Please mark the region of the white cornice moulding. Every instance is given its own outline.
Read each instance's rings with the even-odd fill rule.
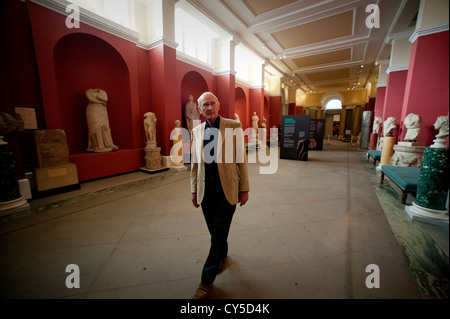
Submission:
[[[378,83],[376,86],[376,88],[386,87],[388,85],[385,83]]]
[[[194,58],[182,52],[177,50],[176,53],[176,59],[178,60],[186,63],[199,68],[206,71],[210,72],[214,74],[214,68],[210,65]]]
[[[244,86],[248,88],[250,88],[251,84],[241,78],[237,77],[235,78],[235,82]]]
[[[172,48],[176,50],[179,44],[166,38],[166,37],[163,36],[161,37],[153,40],[149,42],[139,41],[135,44],[139,47],[146,50],[150,50],[160,45],[165,45]]]
[[[80,22],[116,36],[134,43],[137,43],[139,38],[139,33],[114,22],[85,9],[80,6]],[[66,16],[69,14],[65,11],[67,6],[73,4],[69,2],[64,0],[28,0],[30,1],[60,14]]]
[[[403,65],[401,66],[395,66],[389,67],[386,71],[387,75],[388,74],[391,72],[401,71],[405,71],[406,69],[406,72],[409,68],[409,65]]]
[[[266,87],[263,85],[253,85],[248,87],[250,88],[248,89],[263,89]]]
[[[214,72],[214,75],[216,76],[225,75],[229,75],[227,74],[234,75],[234,77],[237,73],[236,71],[230,70],[220,70],[222,71],[218,71]]]
[[[264,94],[269,96],[270,97],[281,97],[281,93],[272,93],[265,89],[264,92]]]
[[[445,23],[439,25],[428,27],[417,29],[410,38],[410,42],[413,43],[417,40],[418,37],[429,35],[441,32],[448,31],[449,29],[449,23]]]

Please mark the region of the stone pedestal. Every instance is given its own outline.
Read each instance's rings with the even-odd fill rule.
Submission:
[[[424,151],[422,168],[420,172],[419,183],[417,190],[416,199],[411,206],[404,207],[406,211],[411,218],[434,224],[443,224],[448,226],[449,217],[449,213],[447,205],[448,199],[449,184],[448,175],[450,171],[449,158],[449,150],[446,148],[437,148],[429,147]]]
[[[168,170],[170,168],[168,167],[163,167],[161,163],[162,162],[161,149],[160,147],[156,147],[156,142],[147,142],[147,145],[145,149],[145,158],[146,166],[140,169],[141,171],[152,174],[155,173]]]
[[[253,128],[248,140],[248,143],[251,144],[257,144],[258,140],[258,137],[257,130]]]
[[[265,149],[267,146],[267,132],[266,128],[262,128],[262,134],[261,149]]]
[[[35,143],[39,167],[34,170],[35,174],[36,188],[39,192],[66,187],[74,187],[79,188],[79,183],[76,165],[69,162],[69,151],[66,136],[64,130],[39,130],[34,132]]]
[[[18,183],[13,150],[10,145],[3,141],[1,136],[0,138],[0,171],[1,175],[0,182],[0,216],[3,216],[27,210],[31,207],[26,200],[21,196]]]
[[[171,164],[172,168],[180,171],[185,170],[188,168],[184,165],[183,160],[183,150],[182,139],[182,135],[178,135],[178,139],[174,139],[173,142],[173,152],[177,151],[177,154],[171,154],[170,159]]]
[[[391,160],[394,153],[394,147],[396,139],[396,137],[386,136],[383,140],[382,152],[380,161],[380,165],[391,165]]]
[[[425,143],[409,142],[400,142],[393,147],[395,152],[392,158],[391,163],[396,166],[415,167],[422,167],[422,159],[425,147]]]
[[[376,149],[378,150],[382,150],[383,143],[384,137],[379,137],[377,147]]]
[[[68,164],[50,167],[37,168],[34,170],[35,174],[36,187],[39,192],[70,186],[78,184],[78,180],[77,169],[76,165],[72,163],[68,163]]]

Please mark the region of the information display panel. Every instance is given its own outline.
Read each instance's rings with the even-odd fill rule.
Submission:
[[[281,121],[280,159],[284,159],[301,160],[306,161],[308,156],[308,149],[310,134],[310,115],[283,115]]]

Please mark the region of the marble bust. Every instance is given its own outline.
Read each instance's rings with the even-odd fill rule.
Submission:
[[[89,102],[86,110],[86,114],[89,138],[87,152],[108,152],[118,150],[118,147],[113,143],[106,105],[108,98],[107,94],[104,90],[98,89],[88,89],[85,93]]]
[[[430,147],[435,148],[447,148],[446,143],[446,137],[449,136],[449,116],[441,116],[439,117],[438,117],[434,125],[434,128],[439,131],[437,135],[436,134],[436,138],[433,142],[435,143]]]
[[[407,141],[415,142],[418,138],[419,137],[421,132],[422,120],[421,116],[413,113],[410,113],[404,120],[404,124],[407,129],[406,136],[405,134],[404,140]]]
[[[380,129],[382,121],[382,118],[380,117],[375,117],[373,125],[373,132],[371,133],[379,134]]]
[[[438,138],[444,138],[448,136],[449,136],[449,116],[439,116],[434,125],[435,129],[438,130],[439,130],[439,133],[435,136]]]
[[[384,123],[383,129],[384,137],[392,137],[394,133],[395,127],[396,129],[396,123],[395,125],[396,118],[394,117],[389,117]]]

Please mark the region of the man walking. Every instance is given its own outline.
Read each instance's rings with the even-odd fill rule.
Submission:
[[[228,244],[227,240],[231,223],[237,204],[243,205],[249,200],[249,183],[247,162],[244,145],[241,123],[233,120],[224,118],[219,116],[220,103],[214,94],[206,91],[198,100],[198,110],[207,120],[192,130],[191,141],[191,184],[192,202],[195,207],[201,206],[206,223],[211,236],[211,244],[208,256],[202,271],[201,282],[194,295],[194,299],[205,299],[209,298],[212,286],[217,274],[224,270],[228,251]],[[228,134],[231,130],[235,134]]]

